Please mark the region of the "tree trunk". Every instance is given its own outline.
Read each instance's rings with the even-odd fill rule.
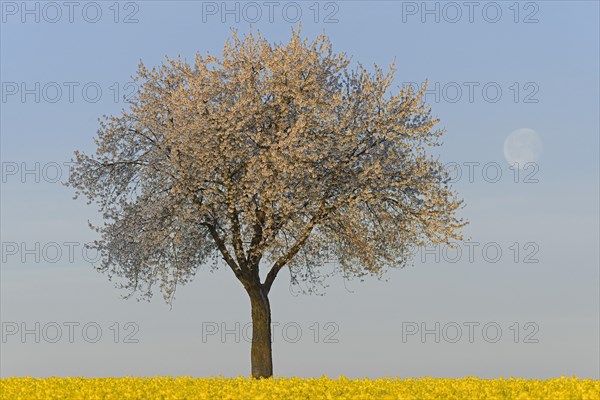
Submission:
[[[271,338],[271,322],[270,305],[268,297],[263,288],[258,285],[253,285],[247,289],[251,301],[252,317],[252,325],[253,329],[251,351],[251,366],[253,378],[269,378],[273,374]]]

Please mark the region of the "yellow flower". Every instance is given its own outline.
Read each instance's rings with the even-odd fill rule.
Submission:
[[[3,400],[18,399],[34,400],[39,399],[79,399],[83,400],[108,399],[156,399],[171,400],[194,399],[263,399],[267,400],[326,399],[413,399],[417,400],[436,399],[516,399],[520,400],[541,399],[600,399],[600,381],[596,380],[563,377],[545,380],[521,379],[517,378],[481,379],[471,377],[456,379],[427,378],[407,379],[390,378],[372,379],[350,379],[342,376],[337,379],[322,378],[275,378],[263,380],[248,379],[243,377],[233,378],[156,377],[150,378],[125,377],[121,378],[86,378],[80,377],[58,378],[6,378],[0,380],[0,396]]]

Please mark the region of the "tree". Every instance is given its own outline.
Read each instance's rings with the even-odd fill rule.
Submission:
[[[193,66],[178,57],[150,70],[140,63],[136,78],[140,91],[120,116],[104,116],[97,134],[95,156],[76,152],[76,165],[68,183],[81,195],[97,202],[105,220],[96,243],[102,254],[100,270],[123,279],[122,287],[150,298],[154,284],[159,284],[167,303],[172,301],[177,285],[186,284],[216,251],[239,280],[250,298],[253,327],[251,351],[252,377],[272,377],[270,290],[281,269],[288,268],[294,281],[317,281],[325,261],[334,259],[345,276],[380,275],[386,268],[406,265],[413,247],[460,239],[460,228],[466,223],[454,216],[461,203],[449,185],[449,177],[440,162],[425,152],[442,134],[423,99],[423,92],[401,87],[398,94],[390,94],[395,67],[384,73],[377,65],[372,73],[360,65],[351,69],[348,56],[334,53],[329,39],[323,35],[310,42],[294,30],[288,43],[271,44],[259,34],[233,35],[225,44],[221,57],[196,55]]]

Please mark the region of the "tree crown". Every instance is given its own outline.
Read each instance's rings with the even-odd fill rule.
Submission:
[[[327,37],[322,35],[311,42],[293,30],[290,42],[271,44],[258,33],[239,37],[236,33],[226,42],[221,57],[196,55],[193,66],[178,58],[151,70],[140,63],[136,79],[141,90],[121,116],[105,116],[97,133],[95,156],[76,152],[76,166],[69,182],[81,194],[98,202],[105,220],[98,245],[103,255],[100,269],[127,279],[126,288],[151,296],[152,285],[159,282],[166,300],[171,301],[177,284],[185,284],[216,250],[245,286],[258,282],[268,292],[278,272],[287,265],[296,281],[316,280],[325,261],[334,258],[345,275],[381,274],[388,266],[402,266],[409,260],[412,247],[460,239],[460,228],[466,223],[454,215],[461,204],[449,184],[449,178],[440,162],[426,153],[429,146],[438,145],[441,132],[423,99],[424,92],[402,87],[397,94],[391,94],[394,66],[386,73],[376,65],[373,73],[361,66],[352,69],[345,53],[335,54]],[[267,274],[262,284],[258,269],[266,264]]]

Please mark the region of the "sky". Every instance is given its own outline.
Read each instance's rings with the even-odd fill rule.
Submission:
[[[151,67],[161,64],[166,56],[192,58],[196,52],[218,55],[232,30],[258,30],[270,41],[288,41],[292,29],[301,24],[303,35],[312,38],[322,33],[330,37],[335,51],[350,54],[354,64],[387,66],[396,60],[395,87],[429,81],[427,100],[445,132],[443,146],[435,149],[454,174],[454,187],[466,201],[460,215],[471,221],[457,250],[443,247],[417,248],[411,265],[385,273],[384,280],[346,281],[340,276],[331,277],[324,296],[301,295],[290,285],[288,272],[280,274],[270,295],[272,309],[274,372],[278,376],[420,377],[510,377],[544,378],[566,376],[600,378],[599,169],[599,2],[591,1],[405,2],[400,1],[214,2],[170,1],[25,2],[1,1],[0,37],[1,225],[0,318],[2,325],[0,376],[152,376],[156,375],[247,376],[250,372],[250,306],[246,294],[228,269],[200,269],[193,282],[178,289],[172,308],[157,293],[150,303],[120,299],[124,293],[93,267],[97,255],[82,246],[96,238],[87,221],[101,221],[96,209],[60,183],[66,181],[75,148],[91,153],[99,116],[118,114],[126,105],[121,97],[136,91],[131,79],[140,60]],[[533,132],[539,146],[509,142],[510,151],[518,151],[529,164],[516,168],[505,159],[505,142],[512,132]]]

